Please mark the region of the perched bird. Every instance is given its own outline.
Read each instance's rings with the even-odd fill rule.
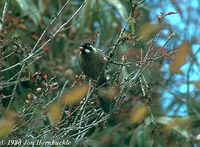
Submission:
[[[105,56],[101,51],[101,50],[95,48],[92,44],[88,43],[86,43],[79,47],[79,63],[82,70],[85,75],[91,78],[97,82],[97,86],[101,87],[105,87],[104,88],[108,86],[108,83],[105,74],[106,63],[107,64]],[[111,103],[109,99],[98,95],[101,107],[107,114],[110,110]]]

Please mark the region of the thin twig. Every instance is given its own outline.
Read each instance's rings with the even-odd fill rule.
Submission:
[[[5,0],[5,2],[4,6],[1,20],[0,25],[0,33],[3,29],[4,25],[7,11],[8,7],[8,4],[9,0]]]
[[[168,43],[172,38],[172,37],[176,36],[175,35],[174,31],[173,33],[171,33],[164,45],[160,48],[158,50],[153,56],[151,59],[156,57],[160,52]]]
[[[131,5],[131,10],[127,19],[126,18],[126,22],[119,35],[115,43],[112,48],[107,50],[106,52],[110,52],[110,56],[113,54],[116,49],[123,41],[121,40],[123,40],[122,37],[123,36],[128,25],[129,20],[132,18],[132,14],[135,12],[136,8],[138,5],[143,3],[144,1],[145,0],[138,1],[140,2],[134,2],[136,3],[132,4],[132,0],[130,1]]]
[[[31,52],[32,53],[33,53],[38,45],[41,41],[44,36],[49,28],[56,20],[60,15],[62,12],[66,7],[70,1],[71,0],[68,0],[58,12],[56,15],[48,25],[45,29],[40,37],[34,46]]]
[[[21,61],[9,67],[2,70],[0,70],[0,73],[2,73],[6,71],[11,70],[11,69],[16,67],[22,65],[30,59],[32,59],[35,55],[36,53],[37,55],[40,50],[43,54],[44,51],[41,51],[41,49],[47,45],[60,31],[60,30],[68,24],[80,11],[87,2],[87,0],[85,0],[82,4],[73,14],[69,19],[58,28],[44,44],[40,46],[37,50],[33,48],[32,50],[35,50],[33,51],[25,58]],[[45,34],[46,31],[42,32]],[[38,46],[36,45],[35,45],[36,47]],[[38,44],[37,42],[36,44]]]
[[[20,78],[25,66],[25,64],[23,64],[19,72],[15,85],[13,89],[12,96],[7,107],[7,111],[9,109],[13,101],[15,96],[16,96],[16,91],[19,81],[20,83]]]
[[[67,26],[69,22],[78,14],[85,4],[86,4],[87,0],[85,0],[82,4],[75,12],[76,13],[72,13],[74,14],[64,23],[57,29],[45,43],[34,52],[31,53],[33,54],[37,53],[51,41],[60,31],[60,30],[66,26],[66,24]]]
[[[67,80],[66,80],[63,86],[58,98],[58,101],[59,103],[64,92],[65,88],[69,81]]]

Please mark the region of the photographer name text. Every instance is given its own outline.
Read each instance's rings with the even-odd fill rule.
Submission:
[[[26,140],[17,139],[15,140],[10,140],[4,141],[6,140],[0,140],[0,146],[3,145],[38,145],[42,146],[49,145],[59,145],[57,146],[61,145],[65,145],[67,146],[71,145],[71,141],[67,140],[58,141],[56,140],[45,141],[41,140],[32,140],[34,141]]]

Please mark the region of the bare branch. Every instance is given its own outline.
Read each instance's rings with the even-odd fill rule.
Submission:
[[[5,2],[3,10],[2,17],[0,23],[0,33],[2,31],[4,26],[6,15],[8,8],[8,6],[9,0],[5,0]]]

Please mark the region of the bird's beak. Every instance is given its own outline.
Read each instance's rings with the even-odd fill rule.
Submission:
[[[83,47],[79,47],[79,49],[81,52],[85,50],[84,49]]]

